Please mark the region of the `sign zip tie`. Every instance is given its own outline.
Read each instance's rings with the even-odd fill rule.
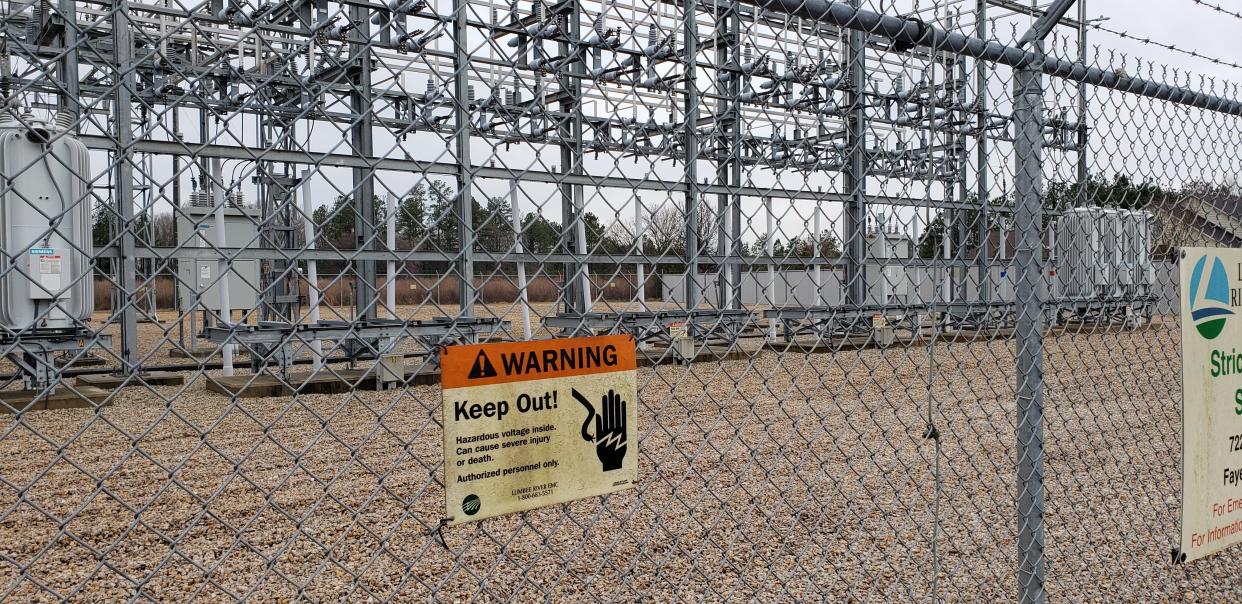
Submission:
[[[1185,562],[1187,557],[1185,553],[1181,551],[1180,546],[1176,546],[1171,548],[1171,563],[1175,565],[1179,565]]]
[[[449,517],[440,519],[435,531],[438,537],[440,542],[445,549],[445,550],[449,550],[443,533],[443,529],[446,524],[455,520],[455,517]]]

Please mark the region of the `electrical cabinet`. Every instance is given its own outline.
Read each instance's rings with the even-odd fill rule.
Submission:
[[[178,286],[180,303],[183,309],[197,308],[218,312],[222,309],[219,255],[212,253],[210,258],[180,259],[178,267]],[[190,248],[211,248],[217,245],[215,209],[204,202],[183,205],[179,210],[177,218],[177,230],[180,245]],[[234,310],[255,308],[261,286],[259,260],[235,260],[228,271],[229,307]],[[253,210],[241,206],[236,199],[223,209],[226,246],[243,248],[256,246],[257,226],[258,218]]]

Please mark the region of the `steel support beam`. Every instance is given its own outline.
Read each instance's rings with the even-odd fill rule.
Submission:
[[[561,92],[560,112],[567,117],[559,120],[558,131],[560,135],[560,190],[562,210],[562,235],[565,251],[576,259],[564,266],[565,283],[561,292],[563,312],[587,312],[591,304],[591,291],[589,265],[579,259],[587,254],[588,246],[585,224],[584,170],[582,145],[583,141],[582,78],[585,74],[585,66],[582,61],[574,61],[557,80]],[[553,18],[568,26],[569,39],[582,40],[581,8],[576,1],[571,0],[566,4],[555,5],[558,12]],[[558,42],[558,55],[566,57],[583,51],[567,39]]]
[[[987,249],[987,241],[993,218],[991,210],[989,183],[989,137],[987,129],[988,117],[987,72],[988,67],[985,61],[977,58],[974,60],[975,76],[975,95],[974,102],[976,133],[976,196],[981,210],[977,230],[980,247],[977,257],[977,276],[979,287],[979,299],[986,302],[992,300],[993,288],[989,267],[993,259]],[[976,36],[985,40],[989,34],[989,23],[986,17],[988,0],[976,0]],[[999,232],[999,237],[1007,237],[1003,226]]]
[[[726,149],[727,154],[725,160],[717,162],[716,184],[735,191],[741,182],[741,117],[740,103],[737,99],[740,92],[743,75],[735,73],[722,87],[724,94],[716,103],[718,132],[715,137],[718,144]],[[732,62],[740,66],[744,59],[740,51],[740,22],[737,3],[731,3],[726,7],[715,4],[712,8],[715,19],[715,60],[718,65],[726,65]],[[717,193],[717,254],[728,256],[737,255],[739,242],[735,232],[740,226],[734,222],[735,209],[740,219],[740,196],[732,193]],[[717,265],[717,307],[723,309],[740,308],[740,265]]]
[[[1017,44],[1018,48],[1023,48],[1034,42],[1044,40],[1061,19],[1076,0],[1055,0],[1024,34]]]
[[[113,76],[116,83],[113,95],[114,113],[112,138],[116,149],[114,174],[115,182],[113,197],[116,212],[120,253],[119,263],[112,263],[117,270],[117,282],[120,292],[136,292],[135,234],[136,230],[134,207],[135,199],[133,173],[133,92],[136,88],[132,31],[129,22],[128,1],[121,0],[112,3],[112,38],[117,60],[113,68]],[[119,374],[131,374],[138,371],[137,356],[137,323],[136,300],[123,293],[116,298],[115,310],[119,305],[121,345]]]
[[[456,176],[459,169],[452,163],[414,160],[399,158],[368,158],[336,153],[320,153],[212,144],[202,145],[169,141],[139,140],[130,145],[135,152],[192,157],[202,160],[213,158],[248,160],[264,159],[270,161],[324,167],[344,168],[369,167],[376,171],[418,172],[433,175]],[[570,183],[605,189],[645,190],[666,193],[685,193],[689,188],[684,182],[658,179],[632,179],[627,177],[560,174],[552,172],[518,171],[477,165],[472,171],[475,179],[505,181],[519,178],[525,182],[550,183]],[[699,185],[699,193],[706,195],[732,194],[749,197],[771,196],[775,199],[802,200],[815,200],[827,203],[844,203],[851,197],[846,193],[765,187],[743,186],[731,187],[718,184]],[[958,208],[962,205],[955,199],[931,200],[870,194],[866,199],[870,204],[912,207]],[[115,150],[117,146],[110,136],[82,135],[80,139],[92,150]]]
[[[72,117],[75,131],[79,128],[78,119],[82,112],[82,104],[80,88],[77,15],[76,8],[77,2],[70,0],[59,0],[58,11],[64,23],[64,30],[60,38],[64,51],[59,65],[58,74],[63,91],[58,100],[59,111],[68,114]]]
[[[844,174],[845,209],[844,240],[845,256],[848,261],[844,278],[846,304],[865,304],[866,288],[866,225],[867,215],[866,178],[867,159],[866,138],[867,117],[866,112],[865,32],[855,29],[849,31],[844,59],[845,70],[849,84],[846,97],[849,110],[846,126],[847,163]],[[852,0],[856,7],[861,0]]]
[[[698,266],[702,243],[700,239],[700,222],[701,184],[698,180],[698,166],[700,147],[698,131],[699,108],[700,98],[697,80],[697,58],[699,51],[697,24],[698,0],[689,0],[683,5],[684,69],[684,81],[683,142],[685,150],[684,174],[686,187],[684,206],[686,223],[685,230],[686,263],[685,274],[686,308],[692,310],[697,309],[701,301],[703,287],[700,283]]]
[[[351,63],[357,71],[350,94],[351,109],[357,117],[349,132],[353,148],[360,157],[372,157],[374,153],[374,92],[372,88],[372,61],[370,43],[369,10],[355,6],[350,8],[351,17],[357,28],[350,36],[356,41],[350,45]],[[358,167],[353,170],[353,208],[355,212],[355,240],[357,249],[376,249],[375,172],[374,167]],[[374,320],[377,316],[377,273],[375,260],[356,260],[356,278],[355,317],[359,320]]]
[[[1074,201],[1076,207],[1084,207],[1088,204],[1087,189],[1087,183],[1089,176],[1088,163],[1089,159],[1088,146],[1089,140],[1088,117],[1087,85],[1079,83],[1077,87],[1078,118],[1076,126],[1077,158],[1077,174],[1078,190]],[[1079,62],[1085,65],[1088,57],[1087,42],[1086,7],[1087,0],[1078,0]]]
[[[456,164],[454,168],[457,190],[454,202],[459,247],[455,267],[459,282],[460,317],[473,317],[475,297],[473,249],[475,234],[473,226],[473,189],[475,176],[471,158],[471,131],[469,97],[470,56],[467,46],[469,38],[468,16],[469,0],[453,0],[453,52],[454,86],[453,121],[456,127],[455,144]]]

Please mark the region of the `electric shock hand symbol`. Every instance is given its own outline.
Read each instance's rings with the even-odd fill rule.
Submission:
[[[596,445],[596,452],[604,471],[616,470],[621,468],[627,449],[627,403],[611,389],[603,398],[601,411],[598,415],[590,402],[576,389],[571,389],[572,396],[587,409],[587,416],[581,428],[581,433],[583,440]],[[593,418],[595,422],[595,433],[594,437],[588,432]]]

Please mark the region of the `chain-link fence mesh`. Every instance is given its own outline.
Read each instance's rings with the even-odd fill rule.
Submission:
[[[52,2],[0,2],[0,244],[0,374],[0,600],[683,601],[1042,601],[1237,600],[1242,562],[1233,550],[1185,566],[1172,563],[1180,510],[1179,245],[1237,247],[1242,240],[1242,105],[1234,86],[1126,55],[1129,42],[1227,71],[1236,59],[1188,49],[1189,31],[1162,41],[1137,38],[1060,1],[1036,10],[1018,2],[841,2],[790,0],[656,2],[408,0]],[[610,334],[629,333],[639,342],[639,485],[630,491],[458,526],[445,526],[439,350],[446,344]],[[1197,0],[1182,8],[1236,27],[1242,14]]]

